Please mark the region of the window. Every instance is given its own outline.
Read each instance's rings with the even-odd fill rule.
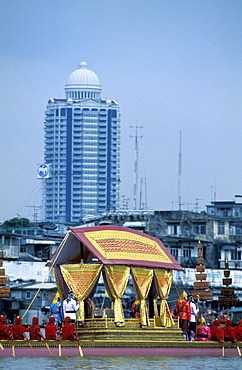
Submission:
[[[65,108],[61,108],[61,116],[65,116],[66,114],[66,109]]]
[[[12,291],[11,294],[11,299],[19,299],[20,301],[21,297],[21,291]]]
[[[231,251],[231,260],[241,260],[241,251]]]
[[[193,226],[193,232],[198,235],[204,234],[202,235],[206,234],[206,224],[205,222],[203,223],[194,223]]]
[[[180,233],[180,225],[177,223],[173,223],[175,224],[169,224],[168,227],[168,235],[179,235]]]
[[[171,255],[175,258],[179,257],[178,256],[178,248],[172,247],[171,246],[170,251]]]
[[[225,217],[232,216],[232,209],[227,207],[218,207],[217,210],[217,214],[222,217]]]
[[[241,235],[242,233],[242,225],[240,224],[230,223],[230,235]]]
[[[5,246],[10,246],[10,237],[5,236],[5,243],[4,241]]]
[[[183,251],[183,257],[191,257],[191,249],[189,248],[184,248]]]
[[[224,235],[225,233],[225,229],[224,222],[218,222],[218,235]]]
[[[25,295],[26,299],[31,299],[31,292],[30,291],[26,291]]]
[[[241,235],[242,233],[242,226],[240,226],[236,225],[235,232],[236,235]]]

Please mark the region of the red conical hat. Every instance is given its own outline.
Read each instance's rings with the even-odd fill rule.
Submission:
[[[18,325],[22,323],[22,318],[18,316],[16,319],[16,324]]]
[[[71,320],[69,316],[68,316],[64,319],[64,323],[67,324],[71,323]]]
[[[32,324],[33,324],[37,325],[38,323],[38,316],[37,318],[36,316],[32,318]]]
[[[55,317],[51,316],[49,319],[49,324],[54,324],[55,322]]]

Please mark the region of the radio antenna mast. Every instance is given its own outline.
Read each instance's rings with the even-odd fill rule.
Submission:
[[[181,132],[180,130],[179,144],[179,148],[178,165],[178,198],[179,212],[181,209],[181,173],[182,161],[181,144]]]
[[[134,191],[133,195],[134,205],[134,210],[137,210],[138,202],[138,165],[139,149],[139,145],[138,139],[141,138],[142,138],[142,136],[138,136],[138,129],[143,128],[143,126],[139,126],[135,125],[137,126],[130,126],[130,127],[135,129],[135,136],[130,135],[130,137],[134,137],[135,139],[135,157],[134,176]]]

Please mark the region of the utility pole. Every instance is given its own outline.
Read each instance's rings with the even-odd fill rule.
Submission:
[[[199,200],[203,200],[204,199],[200,199],[196,198],[195,207],[196,205],[196,212],[198,212],[199,204]]]
[[[134,190],[133,194],[134,206],[134,210],[137,210],[138,202],[138,167],[139,149],[139,145],[138,139],[144,137],[142,136],[138,136],[138,129],[143,128],[143,126],[139,126],[135,125],[137,126],[130,126],[130,128],[134,128],[135,130],[135,136],[130,135],[130,137],[134,137],[135,139],[135,157],[134,176]]]
[[[38,208],[41,208],[41,206],[25,206],[27,207],[34,208],[33,219],[34,217],[34,222],[37,222],[38,220]]]
[[[210,186],[211,190],[211,200],[215,202],[216,200],[216,193],[217,189],[216,180],[215,181],[215,185],[214,186]]]

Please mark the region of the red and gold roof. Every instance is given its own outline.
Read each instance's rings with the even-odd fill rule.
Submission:
[[[103,265],[111,264],[115,264],[135,266],[183,270],[183,269],[174,258],[159,239],[138,231],[123,227],[106,225],[100,226],[80,228],[72,228],[60,246],[52,257],[50,262],[55,264],[72,263],[78,263],[80,260],[80,251],[82,245],[85,250],[89,250]]]

